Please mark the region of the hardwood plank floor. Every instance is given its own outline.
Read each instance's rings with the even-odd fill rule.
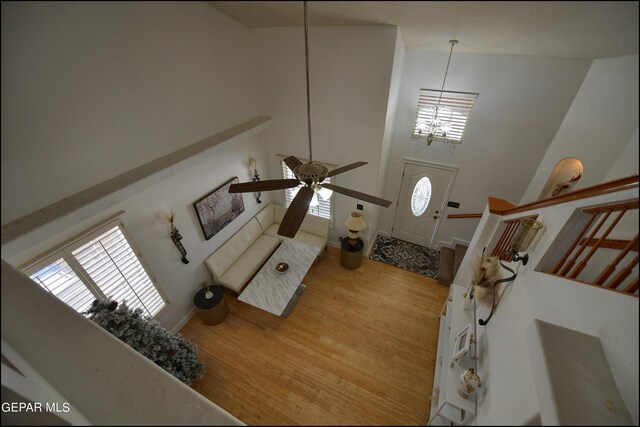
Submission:
[[[340,249],[331,247],[318,264],[313,266],[304,279],[307,289],[288,318],[281,318],[238,301],[229,293],[226,297],[230,312],[226,320],[217,326],[206,326],[196,314],[180,332],[199,346],[199,357],[206,365],[206,376],[194,382],[193,388],[247,424],[252,425],[426,425],[429,416],[438,334],[438,317],[449,290],[435,280],[366,258],[358,269],[348,270],[340,265]]]

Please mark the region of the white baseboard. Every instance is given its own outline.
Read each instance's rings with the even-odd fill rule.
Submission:
[[[198,307],[193,307],[190,312],[189,312],[179,321],[177,325],[172,328],[171,327],[171,332],[175,334],[175,333],[179,332],[186,323],[195,315],[197,308]]]
[[[470,242],[456,238],[452,238],[451,242],[439,241],[438,244],[437,249],[439,249],[442,247],[444,247],[455,250],[456,243],[457,244],[469,247],[470,243]]]

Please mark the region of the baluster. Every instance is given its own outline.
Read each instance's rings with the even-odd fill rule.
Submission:
[[[579,235],[564,255],[558,262],[555,266],[552,272],[553,274],[557,274],[564,264],[577,245],[586,233],[593,222],[596,218],[599,212],[593,212],[590,219]]]
[[[632,294],[636,291],[638,290],[639,284],[639,280],[637,277],[624,291],[624,292]]]
[[[580,243],[580,246],[577,251],[575,255],[567,264],[562,270],[559,274],[566,277],[566,276],[573,266],[578,258],[582,253],[589,243],[594,237],[601,227],[606,221],[611,213],[611,210],[608,210],[606,214],[602,218],[589,236],[584,242]]]
[[[636,234],[635,238],[629,241],[629,242],[625,247],[618,255],[612,263],[606,266],[604,270],[600,274],[597,278],[594,283],[598,285],[602,285],[609,277],[615,270],[618,264],[631,250],[638,242],[639,236],[640,235]]]
[[[638,262],[640,258],[640,255],[636,255],[634,259],[626,266],[621,269],[620,271],[614,278],[606,287],[610,289],[614,289],[618,287],[621,282],[629,276],[633,268]]]
[[[502,249],[503,242],[505,241],[506,236],[513,224],[512,222],[508,222],[506,227],[501,236],[492,253],[491,256],[498,256],[504,252]]]
[[[586,256],[578,264],[574,270],[571,274],[570,277],[575,279],[586,266],[588,262],[595,252],[597,250],[620,220],[627,210],[628,209],[624,208],[620,212],[603,234],[593,246]]]

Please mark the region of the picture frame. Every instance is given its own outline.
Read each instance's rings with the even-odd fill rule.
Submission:
[[[453,350],[452,355],[451,367],[453,368],[457,362],[459,358],[465,355],[469,350],[470,346],[473,336],[472,324],[468,324],[457,334]]]
[[[193,203],[194,208],[202,229],[205,239],[209,240],[227,225],[244,212],[244,206],[242,193],[229,193],[229,187],[231,184],[238,183],[238,177],[233,177],[222,185]]]

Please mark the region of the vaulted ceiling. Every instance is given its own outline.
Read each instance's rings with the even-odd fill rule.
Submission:
[[[309,6],[310,26],[373,25],[394,25],[399,27],[407,49],[426,51],[449,51],[449,39],[457,39],[461,42],[456,46],[456,52],[544,56],[589,59],[612,57],[639,53],[639,8],[636,1],[399,1],[310,1]],[[212,6],[249,28],[287,26],[303,26],[303,1],[208,1]]]

